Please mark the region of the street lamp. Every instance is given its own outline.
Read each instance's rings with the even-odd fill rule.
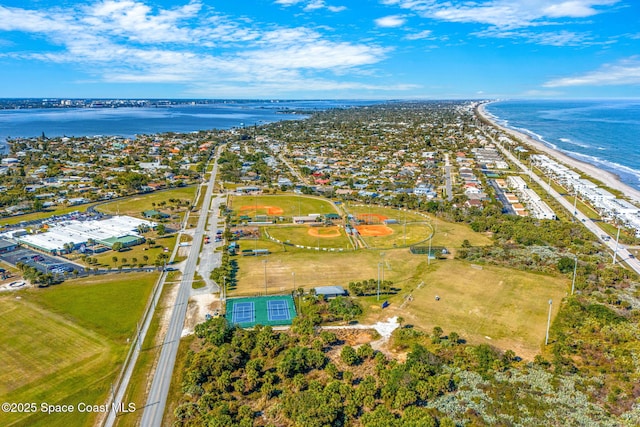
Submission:
[[[549,305],[548,320],[546,332],[545,346],[548,345],[549,337],[550,321],[551,317],[552,305],[552,299],[549,299],[548,303]]]

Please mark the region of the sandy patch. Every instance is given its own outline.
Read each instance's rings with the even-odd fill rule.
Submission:
[[[393,230],[385,225],[361,225],[355,227],[359,234],[364,237],[370,237],[385,236],[393,234]]]
[[[207,313],[213,315],[214,312],[220,310],[220,301],[214,294],[202,294],[193,296],[189,300],[189,304],[183,330],[181,336],[183,337],[192,334],[196,325],[205,321]]]
[[[338,226],[328,227],[323,228],[311,227],[308,229],[308,233],[310,236],[322,238],[333,238],[341,236]]]
[[[240,207],[240,212],[245,215],[249,213],[258,214],[261,210],[266,212],[269,215],[280,215],[284,213],[283,209],[277,206],[265,205],[245,205]]]

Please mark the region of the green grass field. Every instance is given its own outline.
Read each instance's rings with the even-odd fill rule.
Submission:
[[[368,214],[377,214],[385,216],[390,219],[394,219],[401,223],[405,222],[413,222],[430,221],[430,216],[424,216],[416,212],[408,210],[400,210],[382,206],[372,205],[349,204],[344,206],[344,209],[349,213],[353,215]]]
[[[430,333],[434,326],[441,326],[446,334],[455,331],[464,339],[472,343],[486,343],[504,349],[513,349],[519,356],[531,360],[544,342],[549,307],[548,300],[553,299],[553,316],[557,313],[561,300],[566,294],[569,283],[565,277],[537,274],[493,266],[475,266],[463,261],[446,260],[433,263],[435,267],[419,277],[425,284],[419,289],[413,286],[412,295],[414,299],[401,309],[401,304],[411,288],[405,289],[403,293],[390,299],[391,306],[383,311],[369,300],[370,310],[367,322],[373,322],[396,315],[403,317],[406,324],[412,324]],[[435,300],[436,295],[440,297],[439,301]]]
[[[292,194],[283,194],[281,195],[258,195],[234,196],[230,198],[229,208],[233,210],[233,216],[248,215],[246,216],[263,215],[268,214],[267,210],[260,206],[270,206],[280,208],[284,212],[273,215],[287,217],[315,214],[338,213],[330,202],[324,199]]]
[[[256,257],[236,257],[239,266],[238,285],[236,290],[229,292],[229,296],[238,295],[251,295],[265,292],[265,260],[267,275],[267,293],[290,292],[293,288],[295,271],[295,287],[313,288],[318,286],[339,285],[347,287],[349,282],[373,278],[377,278],[378,263],[384,260],[385,268],[385,278],[402,287],[416,283],[416,273],[426,268],[426,257],[409,254],[409,249],[396,249],[385,251],[364,250],[344,252],[331,252],[303,250],[286,247],[286,253],[281,245],[272,242],[258,241],[256,247],[271,250],[271,255]],[[254,242],[241,241],[241,248],[254,249]]]
[[[0,296],[0,362],[3,367],[0,377],[0,399],[4,402],[28,402],[56,404],[104,404],[128,350],[127,338],[132,338],[157,275],[149,273],[131,273],[72,280],[47,289],[30,289]],[[41,426],[89,426],[95,423],[95,414],[75,412],[57,415],[0,413],[0,425]]]
[[[309,227],[304,225],[296,226],[276,226],[267,228],[268,233],[273,237],[283,242],[289,241],[290,243],[304,246],[326,248],[335,248],[352,249],[352,246],[345,234],[344,229],[335,226],[331,227]],[[317,233],[322,237],[315,237],[309,233]],[[341,235],[334,237],[326,237],[335,235],[337,232]]]

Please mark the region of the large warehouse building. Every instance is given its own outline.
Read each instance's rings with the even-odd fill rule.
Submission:
[[[15,237],[15,240],[28,247],[53,254],[60,253],[65,253],[71,250],[80,250],[92,243],[112,248],[116,242],[122,243],[123,247],[133,246],[144,242],[145,238],[137,232],[140,225],[145,225],[153,229],[157,224],[154,222],[127,216],[115,216],[108,219],[82,221],[72,220],[50,225],[46,232]]]

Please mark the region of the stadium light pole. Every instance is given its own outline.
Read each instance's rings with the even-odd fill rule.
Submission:
[[[223,294],[222,300],[224,301],[226,298],[226,276],[223,276],[223,283],[222,296]]]
[[[296,271],[292,272],[293,282],[293,292],[297,291],[296,290],[295,276],[295,272]]]
[[[265,297],[267,294],[267,267],[266,269],[267,263],[267,259],[263,260],[264,270],[264,277],[265,293]]]
[[[572,282],[571,295],[573,295],[574,294],[576,277],[577,271],[577,262],[578,258],[576,254],[575,257],[574,268]]]
[[[380,297],[380,271],[381,263],[378,263],[378,278],[377,295],[377,301],[379,301]]]
[[[545,342],[545,346],[548,345],[549,337],[550,321],[551,317],[552,305],[552,299],[549,299],[548,304],[549,304],[548,321],[547,325]]]

